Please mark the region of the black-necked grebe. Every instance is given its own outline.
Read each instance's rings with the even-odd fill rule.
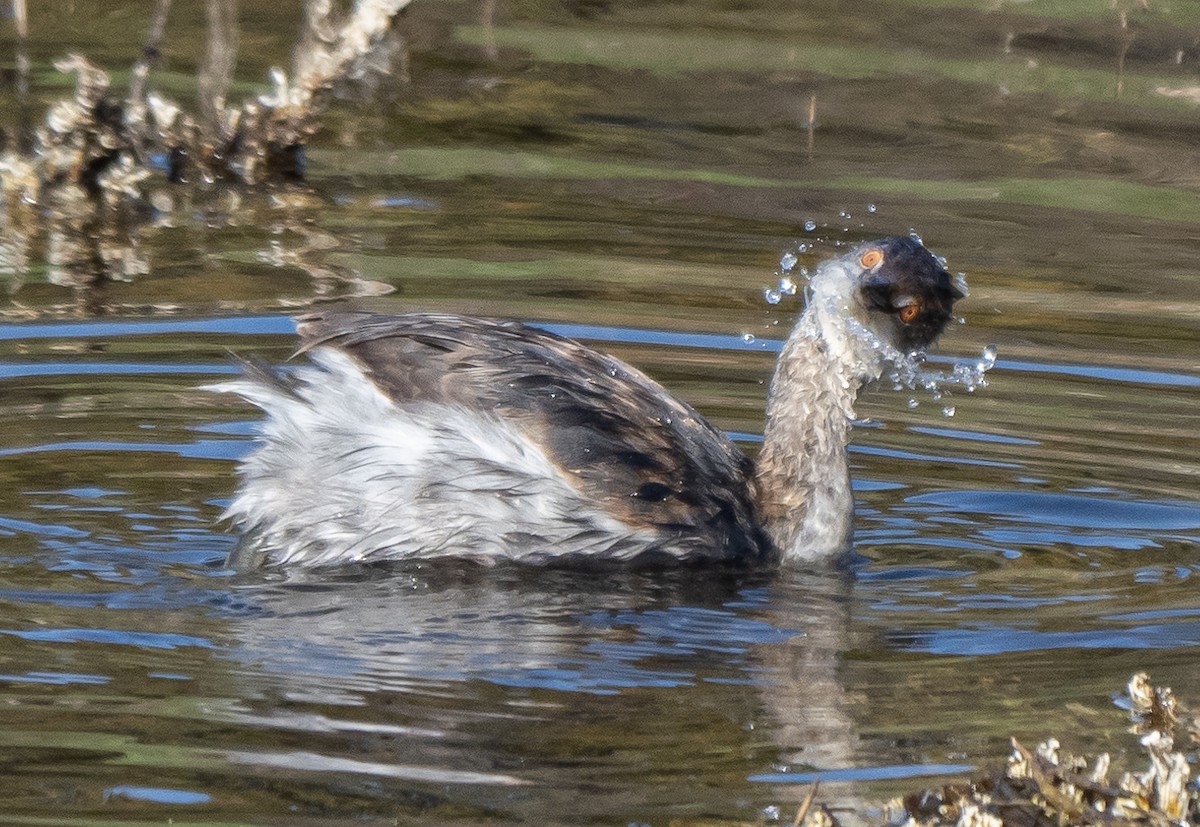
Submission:
[[[310,363],[284,375],[257,369],[216,389],[237,393],[266,411],[261,445],[240,464],[241,485],[226,514],[245,535],[230,564],[322,565],[451,555],[488,561],[628,563],[683,561],[750,563],[822,559],[847,548],[851,531],[852,500],[846,452],[856,396],[864,383],[879,377],[888,360],[927,346],[941,333],[961,293],[937,258],[910,236],[865,243],[819,266],[809,284],[808,302],[779,356],[769,393],[763,447],[753,463],[721,432],[639,370],[571,340],[526,325],[435,314],[314,313],[298,319],[298,331]]]

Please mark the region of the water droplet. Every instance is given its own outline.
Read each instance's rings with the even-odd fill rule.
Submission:
[[[980,371],[986,371],[992,369],[995,365],[998,351],[995,345],[989,344],[982,350],[980,359],[977,366]]]
[[[805,221],[804,226],[804,230],[807,232],[813,232],[817,226],[815,221],[810,219]]]
[[[794,253],[790,252],[785,252],[780,259],[780,268],[785,272],[791,271],[797,263],[798,259]]]
[[[916,409],[919,405],[919,401],[915,398],[909,398],[906,404],[909,409]]]
[[[750,333],[743,333],[742,338],[743,342],[747,344],[751,344],[755,342],[756,338],[754,334]]]
[[[784,295],[791,296],[796,294],[798,289],[796,283],[789,277],[784,276],[779,279],[778,286],[778,291]]]
[[[840,210],[838,215],[840,219],[847,220],[852,217],[848,211],[844,210]]]
[[[960,272],[955,274],[953,281],[954,288],[961,294],[963,298],[969,296],[969,290],[966,278],[964,273]]]
[[[762,812],[764,818],[769,821],[778,821],[780,818],[780,808],[776,805],[767,805]]]
[[[809,245],[805,243],[798,243],[797,246],[797,251],[800,253],[804,253],[808,251]]]
[[[777,305],[781,301],[782,295],[780,290],[772,288],[766,288],[763,292],[764,300],[770,305]]]
[[[955,406],[951,404],[952,405],[947,405],[942,408],[942,414],[946,417],[954,417],[956,410]]]
[[[868,203],[866,208],[868,213],[873,214],[877,212],[877,206],[873,203]]]

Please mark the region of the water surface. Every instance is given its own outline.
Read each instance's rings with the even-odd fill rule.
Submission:
[[[0,749],[6,757],[0,823],[221,823],[736,823],[788,818],[812,778],[841,812],[1003,761],[1011,734],[1031,743],[1054,733],[1072,750],[1114,749],[1116,763],[1137,759],[1111,697],[1137,669],[1189,696],[1200,661],[1200,468],[1195,431],[1200,378],[1200,301],[1196,289],[1196,15],[1183,4],[1126,4],[1128,27],[1106,3],[871,2],[854,4],[519,2],[498,5],[490,28],[477,4],[417,0],[404,20],[413,77],[335,107],[310,152],[311,191],[190,193],[156,182],[175,205],[135,239],[148,273],[100,285],[46,263],[46,239],[33,234],[22,266],[9,216],[0,352]],[[430,309],[527,319],[574,334],[645,369],[755,450],[771,359],[799,301],[764,302],[786,250],[807,268],[851,242],[916,228],[972,289],[933,363],[943,369],[994,342],[1001,356],[985,390],[943,397],[878,389],[862,399],[852,458],[857,504],[855,558],[848,570],[716,577],[710,572],[600,576],[438,564],[308,575],[231,575],[221,564],[236,540],[217,519],[232,490],[234,461],[252,448],[254,409],[196,388],[233,371],[229,351],[281,362],[293,348],[291,312],[336,299],[379,310]],[[147,22],[143,7],[73,0],[32,8],[30,51],[39,101],[66,93],[49,61],[76,48],[117,73],[135,60]],[[299,18],[277,4],[244,2],[236,96],[264,89],[267,66],[286,63]],[[201,4],[176,2],[157,82],[185,101],[205,38]]]

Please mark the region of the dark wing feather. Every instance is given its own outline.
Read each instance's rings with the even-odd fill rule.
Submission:
[[[457,405],[512,421],[554,461],[583,494],[632,526],[660,531],[666,544],[693,551],[699,556],[756,561],[768,556],[770,545],[758,526],[750,491],[750,463],[722,433],[644,374],[619,360],[552,333],[513,322],[488,321],[441,314],[380,315],[365,313],[317,313],[298,318],[301,353],[318,346],[334,346],[351,355],[398,406],[421,401]]]

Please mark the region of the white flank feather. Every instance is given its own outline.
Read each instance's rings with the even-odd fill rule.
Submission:
[[[268,413],[261,427],[262,444],[239,465],[242,483],[225,516],[246,534],[244,554],[266,557],[262,562],[308,566],[447,555],[485,560],[512,559],[535,561],[568,555],[624,560],[653,546],[654,533],[636,530],[595,507],[580,495],[547,456],[509,423],[461,408],[420,402],[399,406],[382,394],[349,356],[331,348],[317,348],[309,354],[312,364],[298,368],[290,382],[268,382],[248,376],[209,388],[238,394]]]

